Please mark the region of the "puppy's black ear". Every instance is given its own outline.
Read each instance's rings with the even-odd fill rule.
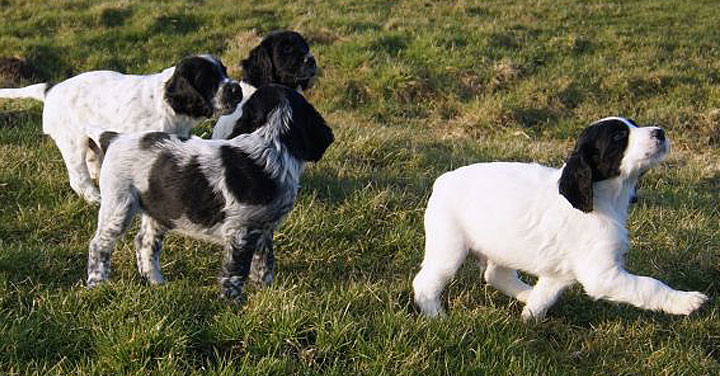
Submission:
[[[305,161],[311,161],[315,162],[319,161],[328,147],[334,140],[334,136],[332,131],[327,125],[323,117],[302,96],[293,90],[289,90],[288,95],[291,111],[292,111],[288,131],[281,135],[281,141],[288,146],[289,151],[298,158]]]
[[[257,88],[273,82],[273,64],[268,47],[261,43],[260,45],[251,50],[249,57],[241,62],[244,80]]]
[[[166,84],[165,92],[165,96],[169,104],[177,114],[186,115],[197,118],[200,117],[211,117],[213,114],[213,109],[211,105],[192,84],[185,75],[185,71],[178,67]]]
[[[573,207],[586,213],[591,212],[593,207],[592,171],[584,154],[581,149],[574,152],[568,159],[559,180],[559,193],[565,197],[570,202]]]

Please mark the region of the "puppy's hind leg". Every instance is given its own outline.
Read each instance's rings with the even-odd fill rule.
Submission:
[[[87,143],[79,142],[55,140],[61,153],[66,166],[71,187],[77,194],[85,199],[88,203],[95,204],[100,204],[100,193],[97,187],[93,183],[86,162],[86,154],[88,150]]]
[[[103,202],[100,209],[98,217],[98,225],[94,236],[89,245],[89,250],[87,272],[88,273],[87,282],[88,287],[92,287],[108,279],[111,268],[111,256],[115,243],[116,239],[124,233],[131,221],[133,216],[137,209],[137,203],[133,194],[127,194],[122,197],[116,197],[109,195]]]
[[[134,240],[136,251],[136,257],[138,270],[141,276],[147,280],[151,284],[159,284],[165,282],[160,269],[159,258],[166,229],[156,221],[147,215],[143,213],[141,221],[140,229]]]
[[[524,321],[528,321],[532,319],[539,321],[543,319],[548,309],[557,301],[564,289],[574,282],[571,280],[541,276],[533,288],[528,295],[526,305],[522,312],[522,317]]]
[[[95,181],[99,180],[101,162],[97,152],[92,149],[88,149],[85,159],[87,168],[91,179]]]
[[[432,214],[426,215],[425,226],[426,239],[424,260],[420,271],[413,280],[414,299],[416,304],[424,315],[433,317],[441,313],[442,309],[440,301],[440,295],[447,284],[453,277],[468,255],[468,248],[461,232],[456,226],[449,221],[443,221],[438,218],[432,218]]]
[[[249,277],[251,281],[258,284],[263,287],[271,286],[273,279],[274,261],[272,231],[265,231],[260,238],[258,246],[254,254],[251,264]]]
[[[496,264],[489,260],[484,276],[486,281],[493,286],[506,295],[513,297],[524,303],[527,302],[528,296],[533,288],[519,279],[518,275],[516,270],[510,269]]]

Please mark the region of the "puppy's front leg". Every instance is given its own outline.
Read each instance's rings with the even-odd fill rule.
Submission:
[[[232,299],[239,303],[242,301],[242,289],[248,277],[252,258],[261,241],[263,234],[263,230],[259,229],[245,228],[240,228],[228,241],[225,247],[224,259],[222,265],[222,271],[219,280],[221,288],[221,296],[225,298]]]
[[[263,287],[267,287],[271,285],[273,280],[274,259],[273,248],[273,235],[272,231],[265,231],[259,241],[258,247],[255,251],[250,268],[250,280],[261,285]]]
[[[672,314],[688,315],[700,307],[708,298],[700,292],[689,292],[674,290],[660,281],[647,277],[633,275],[617,266],[604,272],[582,277],[580,281],[588,294],[597,299],[604,298],[612,301],[625,302],[644,309],[659,310]]]

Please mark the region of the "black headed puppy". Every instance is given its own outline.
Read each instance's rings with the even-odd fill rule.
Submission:
[[[243,71],[243,80],[256,88],[272,83],[282,84],[298,90],[308,90],[312,85],[317,73],[316,61],[305,39],[297,32],[284,30],[270,33],[264,38],[258,46],[251,50],[249,57],[240,63]]]
[[[272,83],[281,84],[300,91],[308,90],[314,83],[317,73],[317,64],[307,42],[299,33],[292,31],[277,31],[269,34],[262,40],[260,44],[251,50],[248,58],[240,62],[243,72],[243,79],[241,83],[244,97],[249,97],[254,93],[255,89]],[[243,112],[239,106],[234,113],[219,118],[213,129],[212,138],[228,138],[236,126],[236,122]]]

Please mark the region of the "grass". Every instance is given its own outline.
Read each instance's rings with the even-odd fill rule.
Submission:
[[[143,284],[135,271],[130,233],[114,253],[112,282],[92,291],[83,288],[87,245],[95,226],[96,209],[83,203],[69,188],[61,158],[52,141],[41,133],[41,104],[29,101],[0,101],[0,374],[232,374],[415,375],[419,374],[624,375],[720,375],[720,215],[720,51],[717,47],[720,4],[713,1],[394,1],[179,1],[53,1],[43,5],[33,1],[1,0],[0,52],[23,58],[35,68],[38,79],[57,81],[90,69],[110,69],[133,73],[157,72],[189,53],[210,52],[234,66],[265,33],[278,28],[293,28],[308,36],[323,72],[308,97],[333,125],[337,140],[323,160],[306,171],[299,203],[276,235],[276,282],[270,290],[247,289],[247,303],[240,308],[218,301],[215,277],[219,271],[220,249],[175,235],[168,238],[162,260],[168,284],[154,289]],[[591,301],[577,285],[566,292],[544,323],[529,326],[520,321],[521,306],[481,282],[472,265],[464,266],[444,297],[450,315],[434,321],[419,317],[412,305],[410,282],[422,259],[422,215],[433,179],[444,171],[473,162],[496,160],[534,161],[559,167],[580,130],[592,121],[611,114],[629,115],[641,123],[662,123],[674,144],[668,161],[645,176],[629,222],[632,249],[626,261],[631,271],[658,278],[677,288],[703,291],[712,298],[701,311],[687,318],[642,311],[630,306]],[[195,130],[198,135],[209,135],[210,122]],[[5,79],[7,84],[26,84],[30,81]]]

